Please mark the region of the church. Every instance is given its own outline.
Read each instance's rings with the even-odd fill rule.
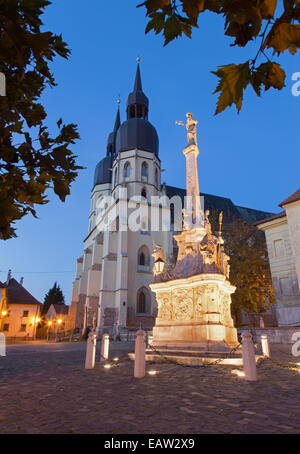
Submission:
[[[68,329],[78,329],[85,333],[86,328],[95,327],[99,336],[106,332],[115,336],[127,334],[135,331],[140,327],[150,331],[154,325],[157,310],[155,296],[148,285],[153,282],[153,270],[154,260],[152,256],[154,244],[161,245],[165,256],[171,260],[177,253],[173,238],[174,233],[178,232],[178,213],[174,215],[174,205],[167,202],[175,199],[184,202],[186,190],[170,186],[161,181],[161,162],[159,156],[159,138],[155,128],[148,119],[149,109],[149,101],[143,90],[139,62],[138,62],[133,90],[128,97],[125,122],[120,123],[120,112],[118,108],[113,130],[108,136],[106,155],[96,166],[91,198],[88,233],[84,241],[83,255],[77,259],[77,266],[68,318]],[[230,199],[202,193],[205,210],[223,212],[225,222],[236,217],[244,218],[251,223],[262,219],[272,214],[235,205]],[[152,222],[154,218],[159,220],[159,228],[154,228]],[[129,219],[134,219],[133,227],[128,228]],[[182,215],[180,210],[180,225],[182,225]]]

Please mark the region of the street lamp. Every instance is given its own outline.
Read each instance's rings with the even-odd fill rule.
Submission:
[[[159,257],[156,261],[155,259],[154,266],[156,274],[161,274],[163,272],[164,266],[164,261],[160,258]]]

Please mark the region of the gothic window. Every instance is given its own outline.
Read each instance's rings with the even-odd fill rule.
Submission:
[[[114,177],[114,185],[118,184],[117,183],[117,168],[115,168]]]
[[[141,175],[143,180],[148,179],[148,166],[146,162],[143,162],[142,164]]]
[[[141,192],[141,196],[145,198],[147,198],[147,196],[146,189],[144,188],[142,188]]]
[[[138,265],[143,266],[149,266],[150,264],[150,256],[149,249],[145,245],[141,247],[138,252]]]
[[[131,170],[131,166],[129,162],[126,162],[124,166],[123,173],[124,178],[128,178],[130,176]]]
[[[137,295],[137,300],[136,313],[139,314],[146,314],[150,312],[150,298],[149,291],[144,287],[143,287],[139,289]]]
[[[145,265],[145,256],[143,252],[140,254],[139,260],[139,264],[143,266]]]

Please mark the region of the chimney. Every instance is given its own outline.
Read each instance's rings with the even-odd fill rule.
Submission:
[[[24,277],[21,277],[20,282],[21,285],[23,286]]]

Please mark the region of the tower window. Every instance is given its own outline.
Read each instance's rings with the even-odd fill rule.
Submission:
[[[146,162],[143,162],[141,170],[141,175],[143,179],[147,179],[148,177],[148,166]]]
[[[124,178],[128,178],[130,175],[131,171],[131,167],[129,162],[126,162],[124,166],[123,173]]]
[[[137,105],[137,116],[138,118],[142,118],[143,116],[143,106],[141,105]]]
[[[116,186],[117,182],[117,169],[116,167],[114,174],[114,183]]]
[[[134,118],[135,116],[135,106],[133,105],[129,107],[131,108],[130,109],[129,114],[130,118]]]
[[[158,188],[158,171],[156,167],[155,172],[155,184]]]
[[[144,187],[141,191],[141,196],[145,198],[147,198],[147,195],[146,190]]]

